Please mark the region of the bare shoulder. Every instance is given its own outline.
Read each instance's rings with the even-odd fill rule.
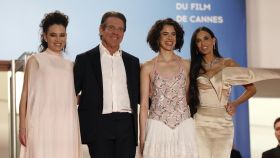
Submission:
[[[240,65],[232,59],[230,58],[225,58],[224,61],[224,65],[227,67],[239,67]]]
[[[190,60],[182,58],[181,57],[181,62],[184,68],[184,70],[186,73],[186,75],[189,74],[190,68]]]
[[[30,72],[34,72],[34,70],[38,70],[39,66],[39,63],[35,55],[33,55],[29,57],[26,64],[25,71],[28,75]]]
[[[27,68],[28,67],[35,65],[38,65],[38,62],[35,56],[36,55],[33,55],[29,57],[26,64],[27,64]]]
[[[188,59],[181,58],[182,63],[185,68],[189,69],[190,67],[190,60]]]
[[[36,58],[35,55],[31,55],[28,59],[28,62],[36,62]]]
[[[150,73],[151,72],[153,68],[154,62],[153,60],[148,60],[150,61],[147,61],[142,64],[141,65],[141,72],[148,73]]]

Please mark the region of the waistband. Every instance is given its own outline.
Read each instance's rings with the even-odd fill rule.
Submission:
[[[222,117],[232,117],[227,113],[226,109],[221,107],[222,108],[210,107],[199,107],[197,111],[198,114],[209,116]]]
[[[101,116],[102,118],[106,118],[119,119],[132,118],[133,116],[133,114],[126,112],[112,112],[114,113],[102,114]]]

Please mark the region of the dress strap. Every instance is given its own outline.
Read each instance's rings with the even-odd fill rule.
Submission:
[[[177,73],[174,74],[177,75],[183,73],[184,71],[182,60],[183,59],[179,56],[176,56],[177,61],[179,68],[177,72]]]
[[[158,56],[156,56],[156,57],[153,61],[153,71],[152,71],[153,73],[154,75],[157,69],[157,64]]]
[[[152,61],[153,62],[153,66],[152,70],[150,74],[151,81],[155,80],[154,79],[154,77],[156,73],[156,68],[157,58],[159,57],[155,57]]]
[[[182,64],[182,58],[179,56],[177,56],[177,60],[179,64],[179,72],[183,72],[184,70]]]
[[[175,75],[181,74],[184,70],[182,65],[182,61],[181,57],[176,55],[176,63],[177,63],[179,67],[177,71],[175,72],[177,73],[173,73],[173,77]],[[157,69],[158,56],[156,56],[153,60],[153,69],[151,73],[151,79],[153,79],[155,75],[158,75],[156,74],[160,75],[160,74]]]

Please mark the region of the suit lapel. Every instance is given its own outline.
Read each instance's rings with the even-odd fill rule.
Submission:
[[[98,46],[94,48],[92,53],[91,54],[92,67],[95,73],[97,81],[101,91],[103,92],[103,86],[102,73],[101,66],[100,55],[99,46]]]
[[[280,146],[278,145],[274,150],[274,157],[279,157],[280,155]]]
[[[130,84],[131,86],[130,80],[131,82],[131,76],[133,73],[130,68],[131,64],[129,58],[125,52],[123,50],[122,54],[122,58],[124,63],[126,74],[127,86],[130,99],[131,97],[131,89],[129,88],[131,88]]]

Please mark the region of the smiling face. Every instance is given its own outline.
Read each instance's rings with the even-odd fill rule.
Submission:
[[[102,38],[102,44],[112,53],[113,53],[118,50],[122,41],[124,34],[124,23],[120,18],[114,17],[108,17],[104,23],[104,24],[100,26],[99,31]]]
[[[176,43],[176,32],[173,26],[171,25],[164,25],[160,33],[159,44],[160,51],[173,51],[175,47]]]
[[[54,52],[59,53],[65,48],[66,40],[67,39],[66,28],[62,25],[54,24],[49,27],[47,33],[44,33],[44,39],[47,43],[49,49]]]
[[[213,50],[215,43],[216,39],[211,37],[211,35],[207,32],[202,30],[197,33],[196,40],[196,45],[200,53],[202,53],[202,55],[207,55],[212,54],[213,56]]]

